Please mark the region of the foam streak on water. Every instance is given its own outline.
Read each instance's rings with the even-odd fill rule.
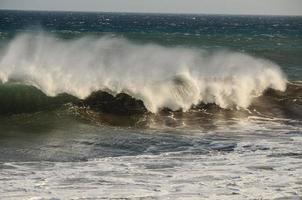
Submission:
[[[302,70],[301,43],[302,17],[252,16],[228,16],[103,13],[11,11],[0,11],[0,199],[190,199],[245,199],[300,200],[302,196]],[[137,101],[121,92],[144,101]],[[132,111],[144,111],[133,115]],[[56,95],[63,92],[71,95]]]
[[[2,186],[0,190],[0,198],[23,198],[41,199],[60,198],[64,199],[75,198],[83,199],[96,198],[125,198],[198,199],[202,198],[213,199],[299,199],[302,194],[302,163],[301,159],[302,151],[302,141],[297,128],[275,123],[272,128],[277,131],[267,131],[259,125],[259,131],[256,124],[248,122],[242,122],[248,132],[248,127],[253,128],[254,135],[243,134],[240,139],[237,129],[233,132],[210,133],[185,136],[195,140],[201,137],[217,137],[207,145],[211,150],[205,154],[200,152],[201,145],[193,146],[185,151],[168,152],[157,154],[100,158],[82,162],[11,162],[1,163],[0,182]],[[269,125],[264,122],[262,126]]]

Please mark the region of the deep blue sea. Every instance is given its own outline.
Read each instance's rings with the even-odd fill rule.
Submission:
[[[257,16],[191,15],[155,14],[104,13],[62,12],[31,12],[9,11],[1,11],[0,16],[1,43],[13,39],[17,35],[25,33],[30,33],[34,34],[42,31],[56,35],[57,37],[70,38],[77,38],[89,35],[100,36],[109,35],[113,37],[121,37],[139,43],[154,43],[166,46],[181,46],[208,49],[222,49],[220,48],[248,53],[255,56],[268,59],[280,65],[286,72],[291,79],[301,80],[302,74],[301,68],[302,62],[302,17],[296,16]]]
[[[302,16],[256,16],[112,13],[29,11],[0,10],[0,199],[279,199],[302,199]]]

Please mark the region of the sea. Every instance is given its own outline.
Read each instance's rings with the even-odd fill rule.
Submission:
[[[0,199],[182,199],[255,199],[302,200],[302,16],[249,16],[180,14],[26,11],[0,10]]]

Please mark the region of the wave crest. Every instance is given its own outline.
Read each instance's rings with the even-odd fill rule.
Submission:
[[[97,38],[93,37],[85,37],[78,39],[63,40],[56,37],[44,34],[35,35],[31,34],[24,34],[17,37],[10,42],[5,52],[0,55],[0,78],[3,82],[16,81],[35,86],[51,97],[61,93],[68,93],[83,99],[94,91],[101,90],[109,90],[113,94],[124,92],[138,99],[142,100],[149,111],[155,112],[164,107],[173,110],[181,109],[185,111],[191,107],[200,103],[214,103],[223,108],[229,108],[236,107],[247,108],[255,97],[259,96],[269,88],[284,91],[286,87],[286,79],[278,66],[271,62],[244,54],[224,51],[210,52],[204,50],[178,47],[167,47],[151,44],[135,44],[125,39],[104,37]]]

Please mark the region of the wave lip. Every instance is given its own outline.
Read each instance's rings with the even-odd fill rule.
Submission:
[[[114,96],[120,93],[125,93],[136,99],[143,101],[145,108],[149,111],[155,113],[163,108],[186,111],[200,103],[215,104],[222,108],[249,108],[254,98],[259,97],[269,88],[282,91],[286,89],[286,79],[278,66],[271,62],[244,54],[224,51],[210,52],[198,49],[174,47],[167,47],[151,44],[135,44],[124,39],[104,37],[87,37],[65,40],[42,33],[38,35],[30,34],[24,34],[17,37],[10,42],[3,54],[0,55],[0,78],[3,83],[14,81],[34,86],[49,96],[55,96],[61,93],[67,93],[84,100],[94,91],[109,91]]]

